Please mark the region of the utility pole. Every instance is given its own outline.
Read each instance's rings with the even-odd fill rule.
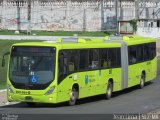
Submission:
[[[86,9],[84,7],[83,16],[83,32],[87,31],[86,30]]]
[[[135,18],[138,19],[139,19],[139,0],[135,0]]]
[[[16,0],[17,12],[17,28],[16,33],[18,33],[19,35],[20,29],[20,8],[19,4],[20,6],[19,0]]]
[[[115,0],[115,7],[116,19],[116,24],[117,30],[116,28],[116,33],[119,34],[119,24],[118,11],[118,0]]]
[[[104,0],[101,0],[101,31],[102,31],[106,30],[104,28]]]
[[[31,34],[31,0],[28,0],[28,27],[27,34]]]

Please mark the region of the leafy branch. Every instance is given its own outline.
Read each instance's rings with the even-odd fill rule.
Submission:
[[[130,25],[133,27],[133,31],[136,32],[137,30],[137,24],[138,20],[137,19],[133,19],[129,21]]]

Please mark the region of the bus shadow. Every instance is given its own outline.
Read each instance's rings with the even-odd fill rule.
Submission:
[[[62,102],[64,103],[53,104],[43,103],[39,103],[35,106],[33,106],[31,107],[24,103],[19,103],[11,105],[1,106],[1,108],[27,108],[25,107],[32,108],[57,108],[66,107],[70,107],[68,103],[69,102]],[[101,101],[105,99],[105,95],[96,95],[98,96],[94,96],[85,98],[78,100],[76,105],[74,106],[84,105],[82,104],[87,104],[95,102]],[[115,98],[122,95],[130,93],[136,90],[140,89],[139,86],[133,86],[135,87],[128,88],[121,91],[115,92],[113,94],[112,98]],[[153,83],[154,82],[149,82],[145,83],[145,85],[144,89]]]
[[[124,94],[127,94],[137,90],[141,90],[140,89],[139,85],[137,85],[130,88],[127,88],[121,91],[114,92],[112,98],[120,96]],[[145,87],[142,89],[144,89],[150,85],[154,83],[151,81],[145,83]]]
[[[77,105],[85,104],[94,102],[101,101],[105,99],[105,95],[96,95],[98,96],[87,97],[89,98],[84,98],[79,100]],[[136,90],[139,90],[140,88],[138,85],[136,86],[132,86],[134,87],[129,88],[119,91],[113,93],[112,98],[115,98],[124,94],[127,94],[132,92]],[[147,87],[153,83],[153,82],[150,81],[146,83],[145,84],[144,90],[146,86]]]

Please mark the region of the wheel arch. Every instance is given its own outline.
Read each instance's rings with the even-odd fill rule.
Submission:
[[[113,87],[113,91],[114,89],[114,79],[113,78],[109,78],[108,81],[108,83],[111,82]]]
[[[143,74],[146,79],[146,71],[144,69],[141,74],[142,76]]]
[[[80,90],[79,85],[78,83],[73,83],[71,89],[75,88],[77,91],[79,95],[79,88]],[[79,96],[78,95],[78,97],[79,97]]]

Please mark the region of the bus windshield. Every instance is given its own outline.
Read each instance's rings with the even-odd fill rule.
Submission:
[[[12,50],[10,60],[10,70],[9,77],[11,82],[15,88],[24,89],[44,89],[54,80],[55,66],[55,48],[47,47],[13,47]]]

